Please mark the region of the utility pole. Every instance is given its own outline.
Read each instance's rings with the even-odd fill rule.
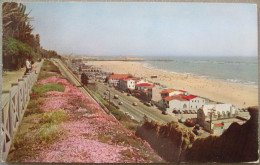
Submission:
[[[209,109],[211,110],[210,115],[210,132],[212,135],[212,115],[214,110],[215,112],[215,107],[211,108],[213,109]]]
[[[109,93],[109,109],[110,107],[110,92],[111,91],[107,90]]]

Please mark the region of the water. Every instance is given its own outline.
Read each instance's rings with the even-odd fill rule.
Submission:
[[[220,80],[231,83],[235,83],[252,86],[257,87],[258,85],[258,61],[257,57],[156,57],[140,57],[148,61],[144,61],[142,62],[145,67],[171,72],[183,74],[191,74],[207,78]],[[165,60],[169,59],[169,61],[149,61],[150,60],[155,60],[158,59]]]

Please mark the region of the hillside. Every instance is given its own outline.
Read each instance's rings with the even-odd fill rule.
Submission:
[[[85,95],[74,86],[67,81],[66,78],[62,77],[58,68],[49,61],[45,61],[40,73],[38,82],[33,88],[30,101],[19,128],[14,138],[13,144],[8,157],[8,162],[23,162],[74,163],[142,163],[163,162],[163,160],[153,151],[148,143],[139,138],[131,131],[123,127],[121,123],[111,116],[106,114],[97,103]]]

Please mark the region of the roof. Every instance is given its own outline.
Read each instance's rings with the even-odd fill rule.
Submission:
[[[180,95],[168,96],[164,98],[164,100],[169,101],[174,100],[187,101],[189,100],[185,99],[184,95],[185,96],[186,95],[181,94]]]
[[[136,86],[151,86],[153,84],[145,83],[141,83],[139,84],[134,85]]]
[[[198,96],[193,95],[189,95],[183,98],[186,98],[184,99],[190,100],[197,97]]]
[[[168,90],[164,90],[160,93],[163,94],[170,93],[175,91],[177,90],[171,89],[166,89]]]
[[[188,91],[180,90],[178,91],[182,92],[186,92]]]
[[[114,75],[109,75],[109,77],[107,78],[112,79],[116,79],[127,78],[133,75],[129,74],[112,74]]]

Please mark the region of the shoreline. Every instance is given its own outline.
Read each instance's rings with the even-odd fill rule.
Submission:
[[[148,66],[151,64],[147,63],[139,63],[144,67],[148,69],[156,70],[158,71],[172,73],[177,75],[181,75],[185,76],[190,75],[196,77],[202,78],[204,79],[208,79],[214,81],[218,81],[222,82],[236,85],[240,85],[249,87],[258,88],[258,84],[255,84],[255,82],[243,82],[240,80],[237,81],[241,81],[240,82],[236,82],[237,80],[235,79],[225,79],[210,77],[212,76],[199,75],[192,73],[180,73],[173,71],[166,70],[164,69],[160,69],[152,66]],[[250,84],[254,84],[255,85],[250,85]]]
[[[142,77],[149,81],[156,82],[169,88],[179,89],[187,91],[192,94],[196,95],[215,101],[225,103],[230,103],[234,105],[239,108],[245,108],[251,106],[258,106],[258,88],[256,87],[249,86],[226,82],[215,80],[209,78],[205,78],[195,75],[191,74],[185,75],[181,73],[174,73],[154,68],[148,68],[142,65],[144,64],[138,62],[108,61],[104,62],[100,61],[89,61],[85,64],[100,67],[103,71],[112,72],[120,74],[125,74],[129,73],[137,77]],[[152,79],[150,75],[157,75],[159,78]]]

